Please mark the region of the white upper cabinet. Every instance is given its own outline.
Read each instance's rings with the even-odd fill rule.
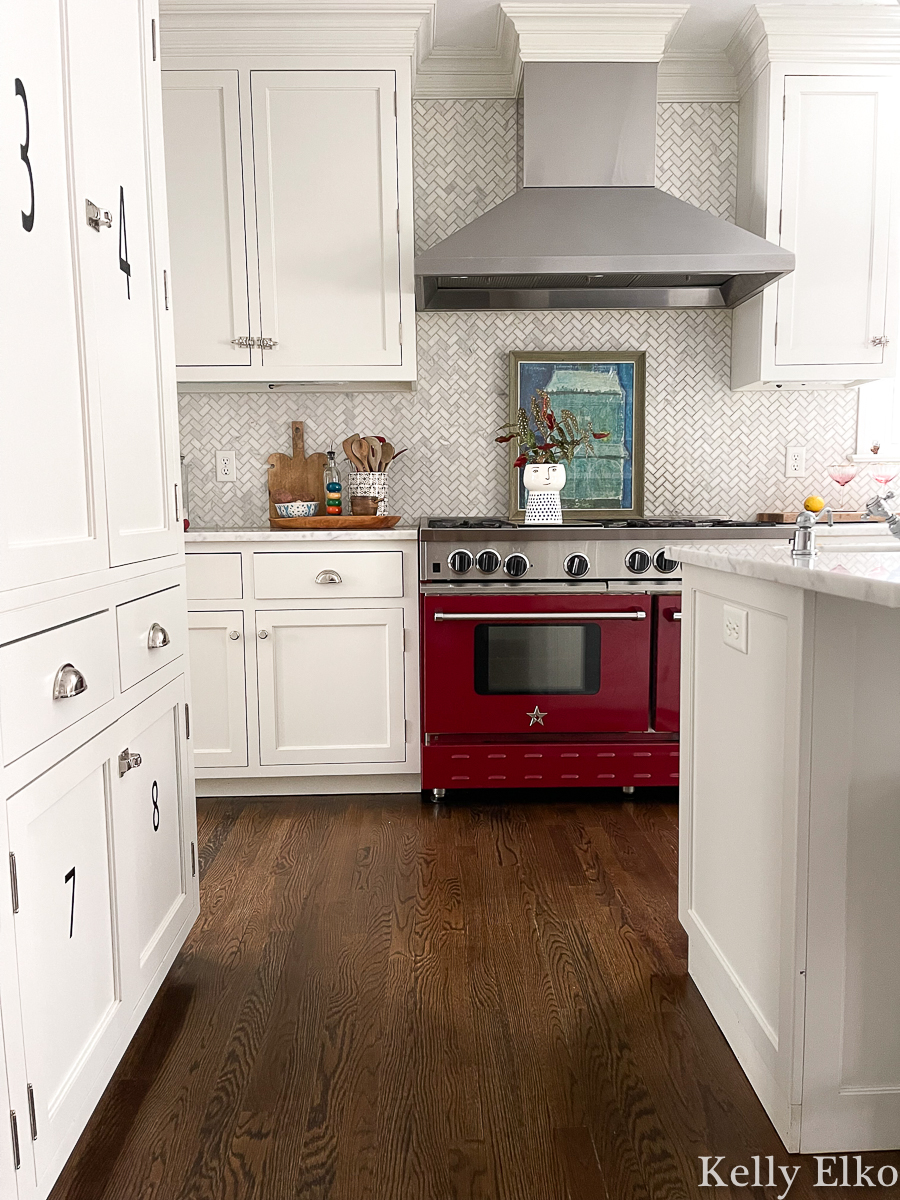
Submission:
[[[409,61],[384,69],[336,69],[264,69],[264,60],[226,58],[217,69],[164,71],[164,107],[178,374],[182,381],[408,380],[415,377]]]
[[[336,368],[400,367],[402,360],[399,281],[399,223],[394,73],[373,71],[255,71],[250,73],[264,365],[288,378],[323,377]]]
[[[794,252],[796,270],[734,311],[731,386],[744,389],[810,385],[842,386],[895,374],[900,270],[897,187],[900,134],[898,119],[898,66],[900,30],[880,34],[863,55],[857,48],[865,41],[870,10],[843,9],[823,27],[818,7],[778,15],[770,6],[745,22],[746,44],[755,46],[754,54],[737,62],[745,68],[740,113],[737,223]],[[757,62],[760,47],[767,47],[768,63]],[[806,58],[797,62],[797,46],[806,46]],[[843,32],[839,45],[831,47],[828,39]],[[855,46],[866,64],[852,62]],[[818,49],[822,61],[811,61]]]
[[[203,368],[249,367],[260,352],[249,349],[250,335],[258,335],[258,310],[251,330],[248,269],[245,234],[238,72],[234,71],[168,71],[163,74],[163,106],[168,203],[171,215],[170,250],[173,267],[173,302],[177,316],[175,328],[176,360],[180,366]]]
[[[177,429],[174,388],[163,372],[169,355],[162,343],[172,337],[171,323],[165,316],[165,260],[158,264],[154,205],[161,205],[162,193],[154,190],[150,167],[156,105],[151,18],[144,5],[104,0],[90,6],[69,6],[69,52],[72,63],[73,123],[79,193],[109,215],[110,224],[92,230],[83,218],[79,226],[82,261],[91,280],[93,340],[99,375],[111,564],[120,565],[178,552],[180,541],[174,495]],[[165,212],[159,212],[164,238]]]
[[[59,66],[62,60],[60,10],[57,0],[37,0],[6,9],[0,47],[0,252],[0,340],[4,373],[0,390],[0,590],[101,569],[107,565],[99,412],[95,381],[90,378],[82,317],[80,265],[73,231],[85,221],[84,196],[75,190],[65,82]]]

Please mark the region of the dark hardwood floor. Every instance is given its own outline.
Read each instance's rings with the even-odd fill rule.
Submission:
[[[52,1200],[639,1200],[739,1197],[770,1200],[785,1187],[700,1188],[700,1155],[726,1156],[722,1170],[772,1154],[776,1165],[802,1166],[788,1194],[792,1200],[860,1194],[858,1189],[814,1190],[815,1162],[787,1155],[686,972],[686,940],[676,914],[677,806],[666,791],[623,804],[621,793],[529,797],[519,793],[473,793],[438,807],[409,796],[200,802],[201,916],[52,1194]],[[865,1162],[900,1164],[900,1155],[872,1155]]]

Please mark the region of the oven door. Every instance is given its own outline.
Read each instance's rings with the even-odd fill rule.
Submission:
[[[516,595],[425,596],[422,611],[424,726],[426,734],[546,734],[647,731],[649,725],[650,691],[651,600],[645,595]]]
[[[681,626],[681,596],[659,596],[656,601],[656,658],[655,681],[655,708],[654,729],[664,732],[677,732],[679,728]]]

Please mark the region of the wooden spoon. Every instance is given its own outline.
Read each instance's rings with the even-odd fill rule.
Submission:
[[[369,446],[368,460],[370,472],[379,472],[382,455],[382,446],[376,437],[372,436],[362,439]]]
[[[358,472],[364,473],[368,472],[368,446],[359,435],[355,435],[351,444],[351,449],[353,453],[353,461]]]
[[[381,447],[381,460],[380,471],[385,472],[393,458],[395,453],[393,445],[386,441]]]
[[[352,435],[342,442],[342,446],[347,459],[356,470],[360,470],[359,462],[354,452],[353,447],[354,442],[358,440],[358,435]]]

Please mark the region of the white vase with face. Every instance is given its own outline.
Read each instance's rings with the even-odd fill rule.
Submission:
[[[566,468],[564,464],[527,464],[523,470],[523,481],[528,494],[525,516],[525,523],[562,525],[563,521],[559,494],[566,482]]]

